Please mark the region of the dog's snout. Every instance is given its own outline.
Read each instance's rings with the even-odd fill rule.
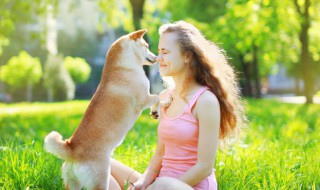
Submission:
[[[146,58],[148,62],[149,61],[151,63],[155,63],[157,61],[156,58],[157,57],[148,57]]]
[[[147,61],[149,61],[151,63],[155,63],[157,60],[157,56],[155,55],[151,52],[149,52],[147,58],[146,57]]]

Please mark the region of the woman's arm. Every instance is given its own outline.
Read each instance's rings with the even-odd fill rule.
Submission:
[[[134,184],[135,188],[140,190],[140,189],[142,190],[146,188],[153,183],[155,179],[158,175],[161,168],[162,158],[164,151],[164,146],[162,142],[161,144],[161,140],[158,140],[158,143],[156,151],[151,160],[147,168],[140,179],[135,183]]]
[[[205,178],[211,174],[213,167],[218,147],[219,134],[220,124],[220,108],[219,103],[215,95],[209,91],[205,91],[199,98],[195,107],[194,110],[199,123],[199,130],[198,153],[198,159],[196,165],[190,168],[185,174],[180,177],[180,180],[192,186],[196,185],[200,182]]]
[[[158,137],[157,147],[155,153],[152,158],[147,168],[140,179],[135,183],[134,184],[135,188],[140,190],[141,189],[142,190],[146,188],[153,183],[155,179],[158,175],[160,171],[162,162],[162,157],[164,153],[164,149],[165,149],[163,142]],[[163,100],[168,92],[168,90],[164,90],[159,94],[160,100]],[[160,119],[162,114],[160,110]]]

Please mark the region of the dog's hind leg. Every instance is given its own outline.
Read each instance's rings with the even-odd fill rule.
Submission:
[[[97,163],[95,167],[96,167],[96,184],[94,188],[92,189],[97,190],[108,190],[109,186],[110,174],[110,157],[108,156],[104,161],[102,165],[100,162]],[[112,190],[111,188],[110,190]]]
[[[69,181],[69,183],[67,184],[65,184],[65,189],[68,190],[81,190],[81,186],[79,182],[73,181]]]
[[[74,167],[72,163],[69,163],[65,162],[62,167],[62,177],[64,182],[65,188],[65,189],[70,190],[81,190],[82,187],[80,183],[74,174]]]
[[[106,190],[109,184],[109,176],[108,174],[110,173],[109,168],[109,163],[110,163],[108,159],[104,158],[105,159],[91,161],[89,162],[78,163],[74,165],[74,171],[77,178],[82,183],[80,184],[88,190]]]

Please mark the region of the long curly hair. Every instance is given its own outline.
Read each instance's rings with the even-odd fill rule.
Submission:
[[[192,57],[190,62],[186,63],[189,69],[183,85],[183,89],[181,96],[185,98],[185,92],[188,87],[188,82],[194,79],[201,85],[209,87],[211,92],[214,93],[218,100],[220,105],[221,119],[220,126],[219,137],[221,140],[237,131],[241,125],[244,124],[245,119],[244,112],[239,89],[237,85],[237,78],[234,69],[228,62],[224,51],[212,42],[208,41],[196,27],[184,21],[178,21],[176,22],[163,24],[159,29],[160,36],[164,33],[175,32],[178,37],[177,41],[183,54],[190,53]]]

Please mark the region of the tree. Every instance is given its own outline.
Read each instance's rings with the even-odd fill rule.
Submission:
[[[301,1],[291,0],[280,3],[281,7],[279,10],[281,16],[279,20],[279,44],[281,44],[281,51],[278,53],[283,56],[278,60],[286,66],[289,75],[295,77],[296,81],[296,94],[300,93],[300,80],[303,81],[304,88],[302,93],[305,95],[307,104],[312,103],[312,98],[317,89],[317,80],[319,80],[318,74],[320,71],[320,51],[319,47],[320,39],[319,33],[320,29],[320,16],[319,18],[320,3],[315,0],[303,0]]]
[[[216,32],[216,38],[222,41],[223,46],[230,54],[233,59],[232,62],[237,64],[237,66],[242,73],[242,85],[244,94],[249,96],[253,95],[256,97],[261,97],[261,77],[266,77],[271,71],[271,67],[276,63],[277,57],[277,51],[279,51],[280,47],[277,42],[278,38],[278,27],[279,23],[278,12],[279,7],[277,1],[268,1],[252,0],[250,1],[229,1],[228,4],[227,12],[217,20],[214,27]]]
[[[144,14],[144,10],[145,0],[131,0],[129,1],[129,5],[127,1],[118,1],[112,0],[106,1],[100,0],[99,5],[101,9],[105,14],[106,12],[107,18],[106,16],[107,23],[115,27],[119,27],[121,25],[118,23],[123,23],[122,26],[124,29],[129,31],[142,29],[141,28],[141,24]],[[149,67],[144,67],[145,72],[148,78],[150,78],[150,71]],[[149,42],[148,36],[144,34],[144,38],[145,37],[147,42]]]
[[[75,84],[76,83],[85,83],[89,78],[91,72],[91,68],[87,62],[82,58],[76,57],[74,58],[69,56],[64,59],[64,65],[66,68],[71,77]]]
[[[277,19],[269,19],[277,16],[275,10],[277,3],[276,1],[262,1],[258,0],[242,1],[231,0],[227,1],[209,1],[207,0],[195,3],[190,0],[186,0],[180,1],[176,0],[172,0],[167,2],[165,9],[171,13],[170,19],[177,20],[184,19],[196,25],[204,34],[208,39],[215,42],[221,47],[226,50],[228,56],[232,58],[230,61],[238,70],[242,71],[242,80],[241,80],[245,95],[261,97],[260,89],[261,85],[260,78],[267,75],[271,66],[275,61],[275,53],[276,49],[272,45],[276,38],[276,34],[274,33],[277,29]],[[175,9],[178,5],[179,9]]]
[[[144,9],[142,8],[144,8],[145,0],[130,0],[131,8],[132,12],[132,16],[134,28],[136,30],[141,29],[141,21],[143,18]]]
[[[195,2],[196,1],[186,0],[168,0],[164,2],[166,3],[160,2],[158,2],[164,4],[161,6],[161,11],[165,12],[171,16],[170,20],[175,20],[173,21],[184,19],[193,19],[204,24],[210,24],[220,16],[225,14],[227,6],[226,5],[228,1],[226,0],[203,0]]]
[[[1,0],[0,7],[0,56],[2,53],[2,48],[10,43],[10,36],[13,31],[16,30],[17,25],[21,24],[22,23],[26,24],[27,23],[31,23],[35,21],[37,16],[41,15],[45,15],[46,11],[46,7],[49,2],[50,1],[34,0],[27,0],[23,1],[17,0]],[[53,0],[56,4],[57,0]]]
[[[18,56],[13,57],[10,59],[6,65],[0,67],[0,79],[2,80],[10,86],[14,88],[25,87],[27,88],[26,93],[26,100],[28,101],[32,101],[32,89],[33,85],[39,82],[42,76],[42,70],[40,62],[38,58],[34,58],[30,56],[27,52],[23,51],[21,51]]]
[[[299,63],[301,70],[304,83],[304,92],[306,99],[306,103],[309,104],[313,102],[313,95],[315,92],[314,88],[315,74],[315,69],[317,62],[316,64],[312,57],[310,50],[309,37],[310,39],[309,32],[309,31],[311,27],[311,23],[312,15],[310,15],[310,11],[312,4],[312,0],[302,0],[304,1],[293,0],[296,10],[300,18],[300,24],[299,39],[301,46]],[[316,3],[315,1],[314,4]]]
[[[45,65],[44,70],[44,84],[47,89],[48,101],[51,102],[55,100],[72,100],[74,97],[75,89],[75,85],[70,75],[66,69],[63,63],[63,57],[60,55],[48,55],[48,58]]]
[[[0,5],[0,41],[0,56],[2,53],[2,47],[8,45],[9,43],[8,37],[9,33],[13,30],[13,23],[11,19],[10,18],[10,11],[6,9],[5,8],[6,4],[10,1],[8,0],[4,0]]]

